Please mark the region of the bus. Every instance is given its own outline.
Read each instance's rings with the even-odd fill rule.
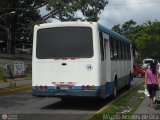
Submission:
[[[129,88],[131,84],[133,69],[133,64],[132,45],[130,40],[123,36],[119,34],[108,29],[100,24],[96,22],[60,22],[58,23],[50,23],[35,25],[34,30],[33,42],[32,65],[32,94],[35,96],[50,96],[62,98],[73,97],[92,97],[105,98],[111,95],[115,97],[117,96],[117,91],[124,87]]]

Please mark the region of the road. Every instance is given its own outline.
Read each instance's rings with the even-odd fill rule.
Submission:
[[[9,117],[20,120],[29,120],[27,119],[33,120],[37,120],[35,119],[42,120],[68,120],[83,120],[90,114],[92,114],[100,109],[105,105],[110,102],[112,101],[108,99],[108,100],[105,101],[94,99],[85,98],[71,101],[61,101],[61,99],[52,97],[38,97],[32,96],[31,91],[32,90],[26,90],[28,91],[23,91],[12,94],[0,95],[0,120],[2,114],[6,114],[10,116]],[[132,82],[132,87],[141,82],[144,79],[138,78],[134,78],[134,80]]]

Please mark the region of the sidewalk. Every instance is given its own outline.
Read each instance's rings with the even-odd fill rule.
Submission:
[[[7,82],[1,82],[0,84],[0,88],[10,88],[23,86],[27,85],[31,85],[31,82],[33,81],[29,80],[11,80]]]
[[[145,99],[139,107],[134,114],[149,114],[147,115],[152,114],[159,114],[160,116],[160,109],[155,110],[155,108],[150,106],[148,106],[149,102],[149,98],[145,98]]]

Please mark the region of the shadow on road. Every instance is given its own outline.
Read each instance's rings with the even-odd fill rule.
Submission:
[[[92,111],[96,111],[100,109],[104,106],[106,105],[113,100],[111,97],[107,97],[106,99],[94,98],[83,98],[79,97],[81,98],[75,98],[67,100],[61,100],[57,102],[46,106],[41,108],[42,109],[58,110],[77,110]],[[118,95],[117,97],[124,93],[127,90],[124,88],[122,89],[119,91],[118,90]]]
[[[66,100],[62,100],[56,103],[46,106],[40,109],[52,109],[50,110],[54,109],[55,111],[55,109],[59,110],[61,109],[66,110],[64,109],[77,110],[84,110],[89,111],[87,110],[91,111],[89,110],[93,111],[92,110],[94,111],[99,109],[112,100],[109,98],[105,100],[92,98],[73,98],[75,99],[68,100],[64,101]]]

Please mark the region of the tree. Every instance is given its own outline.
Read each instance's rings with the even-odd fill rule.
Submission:
[[[126,22],[121,26],[120,25],[116,25],[111,29],[113,30],[117,32],[117,31],[121,31],[120,34],[124,35],[130,39],[132,40],[133,45],[134,49],[136,49],[140,54],[142,58],[148,58],[160,59],[160,53],[159,55],[160,47],[160,35],[159,37],[160,31],[160,21],[154,20],[156,21],[148,21],[140,25],[136,25],[136,22],[131,20]]]
[[[137,23],[131,19],[132,20],[126,21],[123,25],[117,24],[119,25],[114,25],[112,28],[112,30],[119,33],[120,34],[125,36],[131,40],[132,40],[133,50],[133,54],[135,57],[135,52],[139,50],[138,49],[134,39],[135,39],[135,32],[136,34],[135,30],[137,30]]]
[[[141,25],[141,31],[140,31],[136,34],[138,34],[138,36],[135,41],[142,55],[142,57],[147,58],[145,57],[150,57],[155,59],[159,59],[160,57],[159,50],[160,52],[160,35],[159,37],[160,31],[160,21],[154,20],[156,21],[148,21]]]
[[[57,19],[61,21],[75,21],[80,20],[85,21],[98,21],[99,18],[98,15],[99,14],[101,13],[101,9],[102,11],[106,5],[107,3],[108,5],[108,0],[53,0],[45,0],[45,1],[47,4],[47,9],[49,13],[47,15],[43,16],[44,21],[45,20],[51,17]],[[79,14],[83,15],[81,16],[77,15]]]
[[[13,53],[16,42],[23,41],[30,41],[32,38],[32,29],[30,29],[30,26],[33,25],[33,22],[40,22],[41,17],[38,12],[38,8],[39,8],[44,5],[44,1],[42,0],[5,0],[1,0],[0,9],[0,28],[4,30],[4,33],[6,33],[6,39],[3,41],[6,41],[7,45],[7,52],[9,53]]]
[[[112,30],[116,32],[121,34],[122,30],[121,29],[121,25],[119,24],[115,25],[112,27]]]
[[[127,32],[128,32],[134,28],[137,23],[131,19],[131,20],[128,21],[123,24],[121,29],[123,34],[127,34]]]
[[[36,24],[44,22],[49,18],[53,18],[57,19],[61,21],[73,21],[80,20],[85,21],[83,20],[92,21],[96,21],[99,19],[98,16],[108,2],[108,0],[58,0],[1,0],[0,9],[0,29],[3,29],[3,33],[6,34],[6,39],[2,38],[6,41],[7,45],[7,52],[11,54],[14,50],[15,44],[18,42],[23,41],[27,42],[28,41],[32,41],[33,25]],[[42,17],[39,12],[39,10],[42,6],[46,6],[47,9],[49,13]],[[82,14],[84,16],[79,16],[78,14]]]
[[[113,26],[112,29],[114,31],[119,33],[123,35],[127,35],[125,36],[130,35],[132,34],[129,34],[135,30],[133,29],[137,27],[137,23],[131,19],[132,20],[127,21],[122,25],[118,24]]]

